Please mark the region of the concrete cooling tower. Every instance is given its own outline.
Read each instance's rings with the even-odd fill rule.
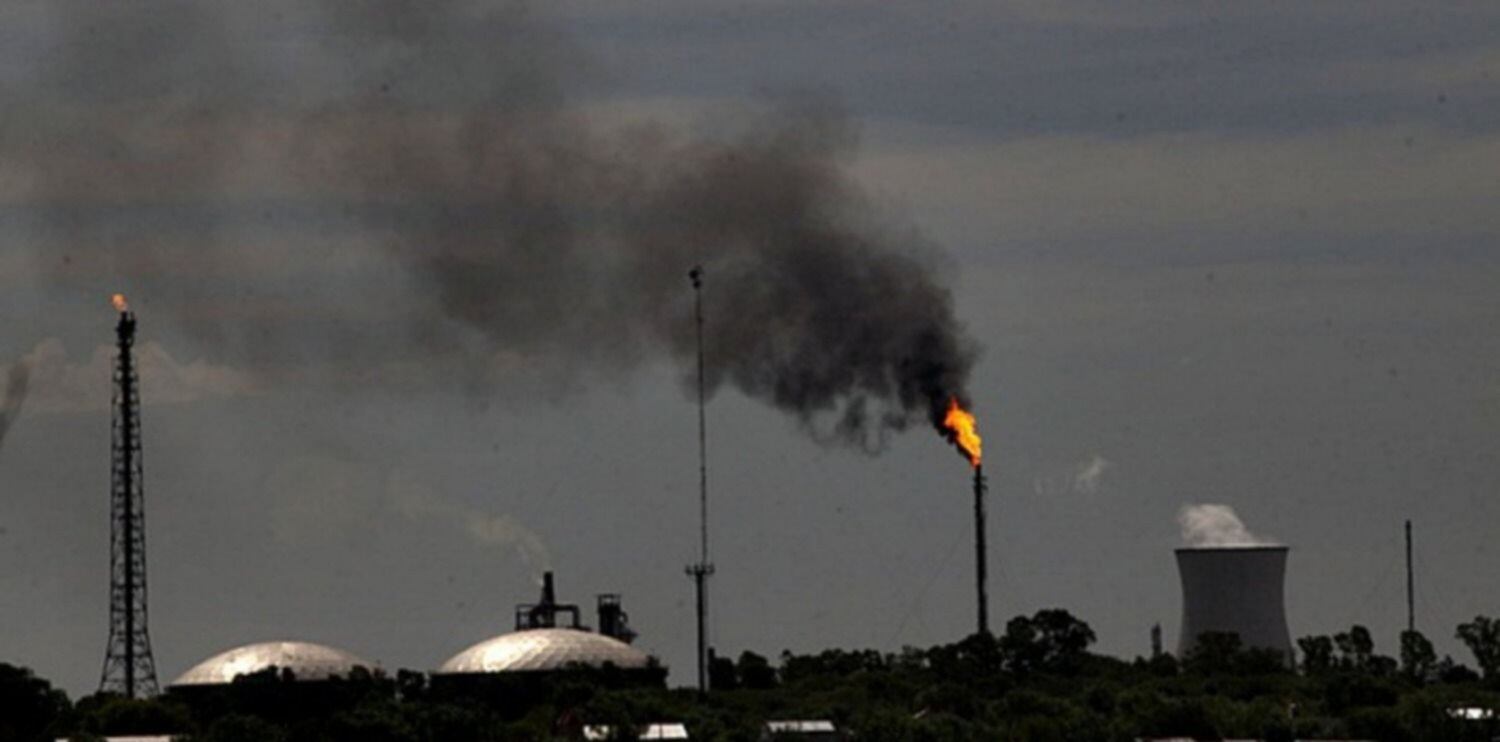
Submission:
[[[1199,636],[1206,632],[1236,633],[1245,647],[1277,650],[1290,659],[1294,657],[1284,607],[1284,581],[1288,547],[1284,546],[1180,547],[1176,552],[1183,593],[1183,605],[1178,657],[1186,656],[1196,645]]]

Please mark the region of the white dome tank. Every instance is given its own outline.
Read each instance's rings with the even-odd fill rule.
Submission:
[[[297,680],[321,681],[337,676],[346,676],[356,667],[375,669],[376,665],[345,651],[313,643],[293,641],[273,641],[240,646],[210,657],[182,674],[172,683],[172,687],[229,684],[238,676],[256,673],[271,667],[290,671]]]
[[[472,646],[447,660],[436,673],[441,674],[465,674],[560,670],[572,666],[601,668],[609,664],[622,669],[640,669],[650,667],[653,661],[647,654],[617,639],[604,635],[571,628],[539,628],[507,633]]]

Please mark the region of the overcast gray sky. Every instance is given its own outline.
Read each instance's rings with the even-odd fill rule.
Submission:
[[[1292,544],[1286,599],[1294,637],[1366,623],[1389,654],[1404,620],[1400,522],[1416,521],[1419,626],[1465,662],[1452,626],[1479,613],[1497,614],[1500,459],[1500,255],[1500,10],[1487,3],[1328,2],[1201,5],[1055,2],[556,2],[532,10],[481,2],[67,2],[0,6],[0,364],[29,363],[31,391],[0,452],[0,659],[30,666],[76,695],[95,689],[107,634],[110,292],[128,293],[141,321],[151,632],[163,683],[220,649],[290,637],[334,644],[392,667],[431,668],[470,644],[511,628],[511,604],[533,599],[538,572],[555,568],[563,597],[591,606],[594,592],[621,591],[643,645],[673,667],[672,683],[691,683],[692,592],[681,566],[695,559],[695,419],[682,362],[687,265],[700,253],[729,266],[709,276],[710,348],[747,361],[782,350],[781,322],[711,316],[715,300],[765,289],[733,282],[735,266],[781,249],[782,174],[825,188],[814,225],[888,256],[951,297],[959,332],[979,350],[967,382],[986,440],[991,489],[992,614],[1003,617],[1059,605],[1090,621],[1105,653],[1144,655],[1153,622],[1177,632],[1176,511],[1187,502],[1230,504],[1254,532]],[[922,424],[890,437],[879,455],[824,442],[729,369],[708,408],[714,556],[712,638],[724,653],[920,645],[957,640],[973,626],[967,466]],[[771,226],[741,224],[697,200],[725,181]],[[904,316],[905,289],[844,309],[851,316]]]

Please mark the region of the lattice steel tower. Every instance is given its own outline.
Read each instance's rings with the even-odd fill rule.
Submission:
[[[132,354],[136,322],[121,296],[116,295],[115,303],[120,312],[116,330],[118,353],[113,377],[114,385],[112,434],[111,543],[111,573],[109,637],[99,690],[117,692],[131,698],[154,695],[159,691],[147,627],[147,592],[138,381]]]

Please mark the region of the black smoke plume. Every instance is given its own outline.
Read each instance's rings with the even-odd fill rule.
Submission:
[[[394,360],[487,393],[497,384],[490,369],[497,354],[541,363],[564,379],[617,372],[665,355],[690,370],[695,348],[689,267],[704,265],[707,378],[710,391],[728,385],[788,412],[819,438],[878,448],[886,433],[925,420],[936,426],[951,395],[961,398],[977,351],[954,316],[952,295],[937,277],[930,245],[913,230],[873,207],[847,172],[856,137],[849,118],[822,96],[795,97],[734,113],[734,121],[688,137],[661,123],[613,120],[568,92],[596,89],[603,72],[571,41],[518,4],[467,1],[273,2],[257,14],[223,1],[108,8],[69,0],[57,11],[61,42],[32,93],[48,102],[50,143],[95,168],[43,167],[54,158],[11,137],[33,167],[39,241],[133,252],[114,261],[136,290],[205,344],[266,367],[300,361],[349,371]],[[172,275],[182,265],[207,265],[217,281],[185,282]],[[256,45],[283,36],[305,42],[300,46]],[[224,309],[226,290],[247,310]],[[61,281],[77,270],[58,263]]]

